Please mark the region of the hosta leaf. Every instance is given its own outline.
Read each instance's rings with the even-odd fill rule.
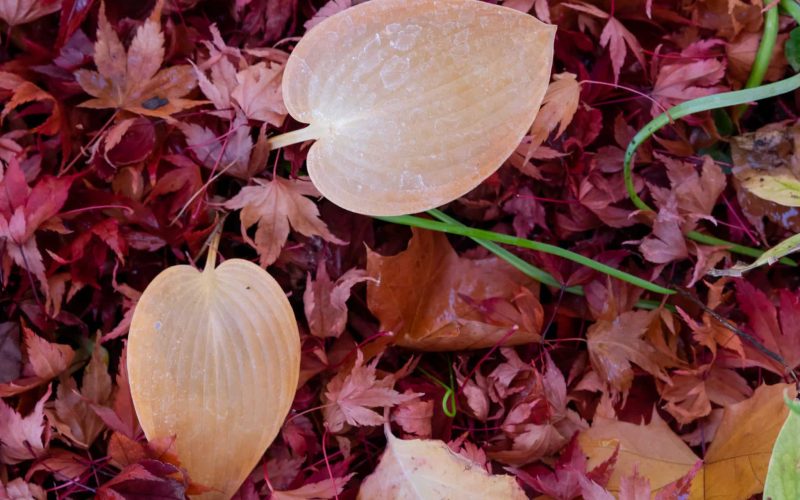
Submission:
[[[772,451],[765,483],[763,498],[776,500],[786,498],[800,498],[800,472],[797,467],[800,462],[800,404],[796,401],[786,400],[790,410],[778,436]]]
[[[349,210],[370,215],[395,215],[431,209],[465,194],[494,172],[519,144],[534,119],[548,84],[552,59],[555,28],[519,11],[473,0],[373,0],[345,10],[320,22],[298,43],[287,63],[283,79],[283,94],[288,112],[297,120],[311,125],[294,136],[317,140],[308,153],[308,172],[321,193],[337,204]]]
[[[293,400],[299,374],[299,335],[292,310],[280,286],[259,266],[241,259],[229,259],[216,268],[208,264],[203,272],[186,265],[170,267],[157,276],[144,291],[136,307],[130,329],[128,349],[128,369],[131,393],[140,424],[149,440],[175,436],[178,455],[193,481],[214,489],[214,497],[229,498],[252,470],[278,432]]]

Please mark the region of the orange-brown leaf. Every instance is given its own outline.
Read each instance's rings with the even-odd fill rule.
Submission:
[[[537,298],[538,288],[524,275],[506,263],[494,257],[478,260],[459,258],[443,234],[415,229],[407,249],[398,255],[385,257],[368,250],[367,261],[367,273],[376,281],[368,283],[367,293],[368,307],[381,322],[381,329],[394,332],[398,345],[425,350],[451,350],[489,347],[501,341],[505,345],[514,345],[538,340],[543,318],[542,307]]]

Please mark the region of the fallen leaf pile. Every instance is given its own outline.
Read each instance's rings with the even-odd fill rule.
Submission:
[[[144,289],[167,267],[202,263],[211,233],[221,231],[220,263],[243,258],[273,275],[298,324],[301,352],[298,382],[289,384],[290,411],[275,424],[276,439],[263,455],[254,456],[234,499],[302,499],[406,497],[603,499],[749,499],[771,490],[794,498],[797,484],[766,473],[774,444],[785,423],[773,465],[795,471],[796,441],[785,440],[798,423],[783,399],[796,397],[795,372],[800,366],[800,271],[784,262],[747,270],[753,259],[686,236],[693,231],[764,250],[800,232],[800,108],[792,94],[750,105],[738,119],[728,110],[675,119],[637,150],[631,185],[653,211],[638,211],[628,198],[622,171],[624,152],[636,132],[665,108],[693,98],[745,87],[771,4],[749,0],[646,1],[506,0],[491,2],[557,26],[551,72],[546,75],[533,58],[510,59],[513,37],[492,33],[493,58],[468,60],[459,51],[480,19],[442,20],[436,55],[456,64],[480,62],[482,98],[463,105],[491,111],[494,97],[508,99],[506,111],[451,123],[420,116],[420,102],[450,107],[463,80],[447,78],[433,94],[421,93],[401,57],[424,39],[413,22],[388,23],[367,40],[355,25],[340,37],[319,29],[321,22],[366,2],[345,0],[160,0],[146,3],[91,0],[2,0],[0,4],[0,490],[0,498],[181,498],[215,493],[181,461],[181,440],[168,433],[147,439],[134,407],[135,367],[129,379],[129,330]],[[472,140],[485,128],[511,156],[476,188],[440,209],[466,225],[557,246],[681,292],[665,298],[559,257],[505,245],[517,267],[468,238],[407,227],[346,211],[309,180],[375,177],[388,160],[413,163],[434,175],[433,156],[459,158],[456,167],[470,167],[479,154]],[[272,149],[272,138],[301,128],[299,109],[331,114],[346,103],[366,106],[376,88],[392,113],[358,130],[361,140],[340,136],[333,153],[319,140]],[[522,93],[503,94],[499,83],[533,72],[549,83],[536,119],[508,135],[500,117],[524,107]],[[232,335],[205,345],[190,324],[180,344],[202,374],[241,340]],[[796,23],[783,13],[765,81],[787,78],[798,62],[790,33]],[[369,64],[358,93],[344,95],[336,75],[350,66],[319,61],[358,49]],[[396,183],[370,178],[378,187],[350,200],[403,205],[416,179]],[[242,359],[230,354],[224,365],[237,390],[258,383]],[[300,44],[302,58],[328,69],[318,79],[289,57]],[[223,432],[205,431],[195,441],[224,448],[229,444]],[[316,173],[319,151],[348,157]],[[246,413],[264,400],[248,392],[235,410]],[[317,29],[326,46],[315,53],[302,40]],[[423,142],[426,150],[395,139],[394,127]],[[301,75],[308,87],[285,92],[284,79]],[[546,272],[555,280],[543,285],[531,277],[527,264]],[[332,99],[295,106],[301,95]],[[800,242],[788,239],[780,251],[795,250]],[[221,413],[221,427],[238,427]],[[175,422],[190,409],[174,408]],[[437,0],[452,7],[466,0]]]

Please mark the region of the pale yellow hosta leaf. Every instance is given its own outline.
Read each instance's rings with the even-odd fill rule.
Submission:
[[[362,500],[385,499],[402,500],[406,499],[469,500],[500,499],[508,500],[527,499],[526,495],[513,477],[508,475],[492,475],[478,464],[454,452],[441,440],[404,440],[394,437],[387,428],[387,443],[384,453],[378,466],[373,473],[364,480],[359,491],[358,498]]]
[[[800,180],[787,169],[781,168],[774,171],[753,170],[753,174],[743,180],[742,186],[758,197],[782,205],[792,207],[800,207]]]
[[[130,328],[127,363],[131,392],[137,415],[148,440],[176,436],[177,455],[194,482],[213,488],[207,498],[230,498],[251,471],[279,431],[293,399],[299,374],[300,348],[298,330],[292,309],[281,288],[267,272],[249,261],[231,258],[214,269],[212,256],[204,272],[187,265],[170,267],[157,276],[144,291],[135,309]]]
[[[291,136],[292,141],[316,139],[308,154],[308,172],[321,193],[335,203],[351,211],[372,215],[396,215],[431,209],[467,193],[495,171],[516,148],[533,121],[549,83],[555,28],[519,11],[473,0],[371,0],[333,15],[314,27],[297,45],[286,64],[283,79],[283,95],[288,111],[295,119],[311,126]]]

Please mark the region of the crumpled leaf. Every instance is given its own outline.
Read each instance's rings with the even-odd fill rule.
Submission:
[[[242,235],[247,242],[259,251],[261,265],[265,267],[273,263],[278,257],[283,246],[288,238],[290,225],[295,230],[306,236],[318,236],[332,243],[345,245],[345,242],[335,237],[320,218],[317,206],[304,196],[320,196],[319,192],[306,178],[290,179],[276,177],[270,181],[255,179],[257,186],[245,186],[236,196],[225,203],[227,209],[242,209],[240,216]],[[247,229],[257,222],[258,226],[253,240],[247,234]]]
[[[381,329],[394,332],[397,345],[424,350],[444,350],[473,349],[493,346],[502,340],[504,345],[514,345],[538,340],[543,320],[543,310],[537,298],[538,288],[533,281],[505,262],[495,257],[473,260],[459,257],[441,233],[414,229],[407,249],[399,254],[384,257],[368,249],[367,256],[367,272],[374,280],[367,284],[367,299],[370,310],[381,321]]]
[[[0,384],[0,396],[5,397],[21,393],[48,382],[59,375],[68,368],[75,354],[73,350],[67,345],[51,343],[39,336],[29,329],[23,326],[23,341],[25,357],[25,362],[23,366],[22,377],[11,382]]]
[[[35,102],[47,103],[52,107],[52,111],[49,117],[41,124],[31,129],[32,132],[38,132],[43,134],[52,135],[58,133],[61,126],[61,109],[57,101],[50,93],[46,92],[34,84],[21,78],[14,74],[5,72],[0,72],[0,88],[7,90],[12,92],[12,97],[6,104],[0,116],[0,124],[13,111],[24,104]],[[0,2],[0,6],[4,5]]]
[[[393,436],[387,425],[386,431],[387,443],[386,448],[375,471],[364,480],[358,494],[358,499],[395,498],[452,498],[481,500],[492,498],[514,500],[527,498],[527,496],[511,475],[492,475],[477,464],[454,452],[443,442],[438,440],[402,440]]]
[[[659,68],[653,90],[651,94],[658,104],[653,104],[651,111],[653,116],[660,114],[666,109],[685,101],[717,93],[724,92],[727,88],[718,84],[725,75],[726,64],[724,60],[713,55],[719,51],[714,48],[722,44],[720,40],[701,40],[690,45],[681,51],[675,62],[671,62],[664,64]],[[668,61],[674,61],[671,57]]]
[[[62,379],[57,391],[57,397],[54,404],[55,412],[48,412],[51,421],[58,431],[77,446],[86,449],[90,447],[99,434],[105,427],[103,420],[93,410],[92,405],[105,406],[110,403],[112,392],[111,378],[108,373],[108,354],[101,346],[98,335],[90,361],[83,373],[81,388],[78,392],[77,383],[73,378]]]
[[[0,462],[7,464],[15,464],[20,462],[37,458],[44,453],[49,440],[49,428],[46,422],[44,412],[44,405],[51,393],[51,388],[49,387],[40,400],[39,399],[31,413],[24,417],[0,399]]]
[[[350,289],[356,284],[369,279],[365,270],[355,269],[350,269],[334,282],[329,277],[324,260],[320,261],[317,270],[316,279],[312,281],[309,273],[306,282],[306,288],[303,296],[304,312],[312,334],[320,338],[337,337],[343,333],[347,320],[347,310],[346,303],[350,295]]]
[[[380,379],[377,378],[376,368],[379,358],[365,366],[363,362],[363,353],[358,349],[356,361],[352,369],[348,372],[343,371],[338,374],[328,383],[323,399],[324,403],[323,412],[328,429],[335,434],[344,429],[346,424],[353,426],[376,426],[384,423],[384,417],[370,408],[387,408],[415,399],[422,394],[410,393],[402,394],[392,388],[395,382],[394,375],[387,375]]]
[[[784,403],[784,391],[793,399],[797,394],[794,384],[760,385],[750,399],[725,407],[722,421],[704,457],[705,464],[697,480],[703,487],[691,498],[747,498],[762,492],[772,449],[789,410]]]
[[[191,65],[174,65],[159,71],[165,57],[164,36],[160,27],[160,5],[156,7],[150,17],[138,28],[127,52],[105,15],[105,6],[101,3],[98,21],[97,40],[95,44],[94,59],[98,71],[80,70],[75,72],[76,79],[85,92],[95,97],[85,102],[80,106],[96,109],[112,108],[123,109],[138,114],[172,120],[172,115],[182,110],[196,106],[204,102],[183,99],[197,84]]]
[[[0,18],[12,27],[31,22],[41,17],[57,11],[61,9],[61,0],[5,0],[0,3]]]

